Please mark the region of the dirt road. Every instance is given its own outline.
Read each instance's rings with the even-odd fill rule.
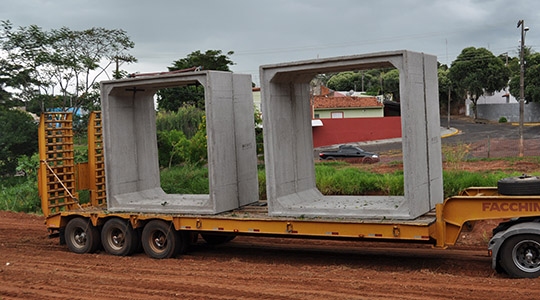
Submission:
[[[353,242],[275,239],[258,239],[251,237],[239,237],[225,245],[211,247],[201,242],[193,246],[189,253],[176,259],[154,260],[141,253],[130,257],[117,257],[103,253],[80,255],[69,252],[65,246],[60,246],[57,239],[49,239],[41,216],[0,211],[0,299],[267,299],[540,299],[540,279],[510,279],[496,273],[491,268],[485,245],[486,228],[494,224],[478,224],[472,232],[463,234],[458,246],[445,250],[432,249],[428,246],[405,244],[368,244]]]

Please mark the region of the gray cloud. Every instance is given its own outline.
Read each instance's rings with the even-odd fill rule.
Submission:
[[[113,1],[97,0],[3,0],[0,20],[9,20],[16,26],[37,25],[45,29],[59,28],[63,26],[78,30],[94,27],[117,28],[124,29],[136,44],[132,54],[139,59],[139,63],[123,67],[130,72],[146,72],[163,71],[175,61],[196,50],[216,49],[236,52],[231,58],[237,63],[233,68],[234,72],[249,73],[258,81],[258,65],[289,61],[391,50],[406,49],[437,55],[441,63],[451,63],[463,48],[471,46],[488,48],[496,55],[506,52],[511,56],[516,56],[521,32],[516,27],[518,19],[524,19],[526,26],[531,28],[526,37],[526,44],[536,50],[539,46],[540,28],[540,2],[532,0],[459,0],[455,1],[437,0],[393,0],[367,1],[339,0],[334,1],[308,0],[261,0],[257,1],[245,0],[222,1],[216,0],[184,1],[167,0],[139,1],[117,0]]]

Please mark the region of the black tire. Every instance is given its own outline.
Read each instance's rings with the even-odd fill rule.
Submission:
[[[213,245],[217,245],[226,243],[233,240],[236,236],[234,235],[219,234],[215,234],[201,233],[201,237],[204,239],[207,244]]]
[[[184,239],[185,235],[175,230],[172,223],[159,220],[154,220],[146,224],[142,232],[142,238],[141,240],[144,251],[150,258],[162,259],[175,257],[179,253],[185,251],[187,248],[186,240]]]
[[[508,275],[515,278],[537,278],[540,274],[540,236],[531,234],[524,235],[518,235],[508,238],[501,247],[500,258],[501,266]]]
[[[67,223],[64,234],[65,234],[65,241],[70,251],[79,254],[92,253],[96,252],[99,248],[100,244],[100,237],[99,230],[90,223],[92,222],[88,219],[78,217],[73,219],[72,219]]]
[[[374,163],[374,160],[370,157],[364,157],[362,160],[363,163],[366,164],[370,164]]]
[[[127,256],[133,254],[138,248],[140,243],[140,239],[138,234],[132,227],[129,221],[116,218],[113,218],[106,221],[101,232],[101,239],[104,250],[110,254],[120,256]]]
[[[513,195],[517,196],[522,195],[540,195],[540,178],[536,176],[530,176],[525,174],[521,176],[515,177],[504,178],[498,181],[498,192],[503,195]]]

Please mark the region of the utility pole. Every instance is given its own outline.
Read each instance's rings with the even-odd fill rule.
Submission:
[[[524,24],[524,20],[519,20],[517,24],[517,28],[521,27],[521,31],[520,54],[520,88],[519,111],[519,157],[523,157],[524,153],[523,128],[524,124],[524,80],[525,64],[524,62],[525,32],[529,30]]]
[[[451,86],[449,83],[448,89],[448,93],[447,110],[447,129],[450,129],[451,111],[450,113],[451,107],[450,109],[451,99]],[[450,63],[448,61],[448,46],[447,39],[445,39],[446,49],[446,60],[449,67],[450,65]]]

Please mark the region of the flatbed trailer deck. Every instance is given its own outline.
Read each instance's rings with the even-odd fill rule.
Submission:
[[[101,227],[110,218],[128,219],[133,229],[141,229],[147,221],[158,219],[171,222],[175,230],[203,233],[237,235],[253,235],[283,237],[361,240],[402,241],[432,244],[436,247],[444,248],[454,245],[465,227],[473,226],[475,221],[493,219],[508,219],[522,217],[537,217],[540,211],[540,197],[499,195],[496,188],[474,187],[464,191],[458,196],[448,198],[434,210],[418,218],[409,220],[334,218],[301,218],[268,216],[265,200],[228,212],[212,215],[164,214],[119,212],[109,212],[105,209],[86,206],[76,209],[57,213],[46,217],[46,226],[52,233],[64,227],[71,218],[80,217],[88,219],[94,227]]]
[[[53,113],[42,116],[40,126],[40,166],[38,182],[46,226],[51,236],[60,236],[60,243],[66,243],[71,251],[78,253],[90,253],[102,248],[110,254],[123,256],[132,254],[140,245],[151,258],[168,258],[184,252],[195,237],[201,235],[207,242],[218,243],[226,242],[238,235],[296,238],[339,239],[365,241],[408,242],[430,244],[437,248],[444,248],[454,245],[465,227],[473,226],[474,221],[492,219],[515,219],[502,226],[489,243],[489,250],[493,252],[493,268],[503,270],[515,277],[536,277],[540,275],[540,196],[514,196],[500,195],[496,187],[471,187],[456,196],[446,199],[430,212],[412,220],[338,218],[322,217],[313,218],[269,216],[266,201],[260,201],[229,211],[212,215],[162,213],[108,212],[104,184],[103,159],[99,113],[92,113],[88,132],[89,146],[89,162],[76,164],[74,160],[71,113]],[[77,190],[90,189],[90,202],[83,205],[78,202]],[[512,241],[509,246],[506,240]]]

